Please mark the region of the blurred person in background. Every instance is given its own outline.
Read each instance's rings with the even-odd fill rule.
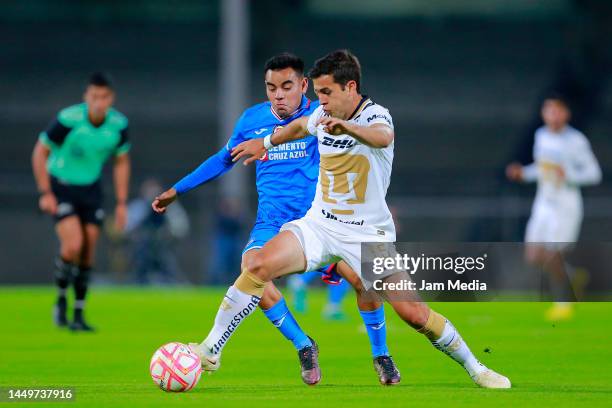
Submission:
[[[513,162],[505,168],[508,179],[515,182],[537,182],[537,192],[532,208],[531,216],[527,224],[525,236],[525,258],[528,263],[542,269],[548,273],[555,303],[545,314],[550,321],[570,319],[574,312],[572,306],[568,301],[574,299],[571,286],[584,285],[585,278],[566,262],[564,255],[578,239],[583,218],[583,205],[580,187],[599,184],[602,178],[601,169],[588,140],[583,133],[569,125],[571,114],[570,106],[561,95],[551,95],[543,101],[541,112],[544,125],[535,132],[533,155],[534,162],[526,166]]]
[[[129,202],[127,223],[125,229],[131,244],[131,258],[136,281],[141,284],[151,283],[151,278],[155,276],[155,281],[162,283],[177,283],[181,281],[181,271],[174,250],[173,242],[187,236],[190,229],[189,222],[186,212],[180,204],[173,206],[164,214],[158,214],[151,209],[150,202],[163,191],[160,181],[151,178],[143,182],[140,188],[140,196]]]
[[[236,272],[240,270],[241,258],[240,253],[242,248],[243,230],[244,221],[243,210],[240,201],[234,198],[227,198],[221,200],[217,208],[214,221],[213,245],[208,268],[207,283],[211,285],[224,285],[236,278]]]
[[[84,103],[71,106],[60,111],[45,131],[41,133],[32,153],[32,166],[39,194],[39,208],[54,217],[55,229],[60,242],[60,251],[55,262],[55,282],[58,288],[58,296],[54,311],[54,321],[59,328],[67,326],[74,331],[94,331],[84,318],[84,309],[90,273],[94,263],[95,250],[104,216],[102,189],[100,179],[103,166],[109,157],[113,157],[113,175],[116,199],[115,216],[115,226],[119,231],[125,227],[127,212],[127,203],[130,172],[128,129],[128,119],[112,107],[116,95],[108,75],[94,72],[90,77],[84,93]],[[72,322],[68,324],[66,292],[71,282],[75,293],[74,311]]]
[[[288,286],[292,292],[294,308],[296,312],[303,313],[307,311],[307,291],[308,287],[314,280],[320,276],[320,272],[314,271],[289,276],[288,281]],[[346,316],[342,308],[342,302],[351,285],[344,279],[337,283],[329,285],[327,302],[323,311],[323,317],[328,320],[345,320]]]

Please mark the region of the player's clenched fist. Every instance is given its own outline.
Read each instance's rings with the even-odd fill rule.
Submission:
[[[319,120],[319,124],[324,126],[324,131],[331,135],[337,136],[343,134],[351,134],[351,126],[348,122],[341,119],[336,118],[332,117],[324,117]]]
[[[152,203],[152,209],[157,213],[164,213],[169,205],[176,200],[177,196],[177,191],[173,188],[171,188],[156,197]]]
[[[53,215],[57,212],[57,200],[55,196],[52,192],[46,192],[40,196],[39,201],[39,206],[40,210],[46,213]]]
[[[243,157],[246,157],[245,161],[242,164],[247,165],[261,158],[265,155],[266,151],[262,137],[242,142],[232,149],[231,153],[233,162],[239,161],[238,160]]]
[[[518,163],[512,163],[507,166],[506,171],[506,175],[509,180],[514,181],[522,181],[523,179],[523,172],[522,165]]]

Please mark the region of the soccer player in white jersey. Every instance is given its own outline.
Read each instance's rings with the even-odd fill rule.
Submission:
[[[315,198],[310,209],[303,218],[286,223],[279,234],[267,243],[245,266],[240,276],[228,290],[217,314],[212,330],[202,344],[193,344],[192,348],[202,359],[204,368],[211,371],[218,368],[221,351],[240,323],[255,310],[263,292],[265,284],[273,279],[292,273],[312,270],[333,260],[343,260],[356,272],[345,277],[356,287],[361,271],[361,242],[380,242],[391,243],[395,241],[395,227],[384,197],[390,182],[393,155],[394,127],[389,111],[360,93],[361,70],[357,58],[346,50],[338,50],[318,60],[309,74],[321,104],[310,116],[294,120],[283,129],[262,139],[255,139],[241,143],[232,152],[235,161],[246,156],[245,164],[253,162],[274,146],[312,134],[319,138],[320,172]],[[477,360],[452,324],[422,302],[388,301],[401,318],[428,338],[434,346],[462,365],[477,385],[488,388],[510,388],[510,382],[507,378],[487,368]],[[389,300],[388,293],[381,294]]]
[[[571,116],[570,108],[562,97],[555,95],[545,99],[540,112],[545,125],[535,131],[535,141],[533,151],[534,162],[526,166],[514,162],[507,166],[506,173],[510,180],[520,182],[537,182],[537,191],[525,235],[525,257],[528,262],[543,269],[549,273],[553,294],[557,300],[567,300],[572,296],[568,291],[568,283],[573,277],[573,270],[564,260],[564,253],[578,238],[583,217],[583,206],[580,187],[598,184],[601,180],[601,169],[585,135],[568,124]],[[557,302],[546,312],[549,320],[561,320],[571,318],[573,311],[570,302]]]

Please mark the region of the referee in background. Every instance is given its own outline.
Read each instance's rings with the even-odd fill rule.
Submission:
[[[54,319],[57,326],[68,327],[74,331],[94,331],[86,322],[83,314],[90,272],[94,264],[95,250],[104,216],[102,201],[103,197],[100,179],[103,166],[109,157],[113,156],[113,174],[116,200],[115,215],[115,227],[120,230],[124,229],[127,213],[126,208],[130,171],[128,121],[124,115],[112,108],[115,94],[110,78],[101,73],[93,73],[90,78],[84,93],[84,103],[71,106],[60,111],[45,131],[40,134],[32,155],[33,172],[40,195],[39,206],[42,211],[53,216],[55,221],[55,230],[60,242],[60,252],[55,262],[55,282],[58,288],[58,296],[54,311]],[[71,282],[74,288],[75,298],[72,323],[68,323],[66,291]]]

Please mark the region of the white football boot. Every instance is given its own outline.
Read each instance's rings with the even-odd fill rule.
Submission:
[[[481,387],[485,388],[496,389],[507,389],[511,388],[511,384],[510,380],[506,377],[488,368],[486,370],[472,376],[471,377],[474,382]]]
[[[189,343],[188,345],[191,351],[195,353],[201,360],[201,364],[204,371],[212,372],[217,371],[220,367],[220,354],[218,355],[213,354],[207,347],[202,344],[196,343]]]

